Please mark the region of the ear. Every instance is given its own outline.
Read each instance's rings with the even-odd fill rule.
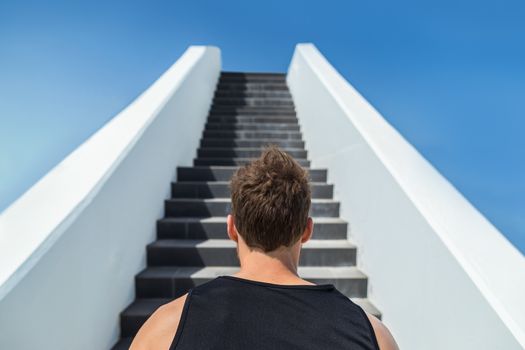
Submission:
[[[234,223],[234,219],[232,215],[231,214],[227,216],[227,229],[228,237],[232,240],[236,242],[238,242],[238,233]]]
[[[301,239],[301,243],[305,243],[309,240],[311,239],[313,232],[313,219],[310,217],[308,217],[306,227],[302,235]]]

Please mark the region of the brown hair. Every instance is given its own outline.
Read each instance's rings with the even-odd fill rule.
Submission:
[[[233,176],[230,183],[232,206],[232,212],[236,228],[249,247],[262,249],[265,253],[277,249],[282,245],[289,247],[297,241],[305,230],[311,203],[311,193],[309,181],[309,173],[291,156],[275,145],[269,145],[262,152],[260,157],[250,163],[239,168]]]

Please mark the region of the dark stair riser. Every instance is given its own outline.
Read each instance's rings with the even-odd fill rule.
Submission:
[[[218,167],[200,166],[202,167],[177,167],[177,181],[229,181],[234,173],[239,168],[234,166]],[[310,180],[316,182],[327,182],[327,169],[307,169],[309,172]]]
[[[209,117],[207,121],[209,123],[237,124],[263,123],[284,123],[298,125],[298,121],[297,117],[285,116],[217,116],[215,117]]]
[[[228,239],[226,231],[226,224],[225,220],[221,222],[214,222],[198,220],[193,218],[179,218],[175,219],[169,218],[165,218],[157,221],[157,239]],[[319,222],[314,217],[314,228],[313,239],[347,239],[348,224],[346,222],[330,223],[325,223]]]
[[[284,108],[293,108],[293,102],[288,99],[269,99],[247,98],[242,98],[238,99],[232,98],[214,98],[213,103],[214,107],[225,106],[234,106],[238,107],[240,106],[261,107]]]
[[[256,158],[261,154],[262,149],[256,148],[215,148],[199,148],[197,152],[198,158],[210,158],[214,157],[221,158]],[[298,149],[282,149],[293,157],[297,159],[305,159],[307,156],[307,151]]]
[[[131,336],[129,337],[125,336],[127,337],[120,339],[118,343],[113,347],[112,346],[111,350],[129,350],[130,346],[131,346],[132,340]],[[139,327],[138,325],[137,331],[133,332],[134,335],[138,330],[142,324],[142,322]],[[121,324],[122,326],[122,322],[121,320]]]
[[[220,84],[227,83],[250,84],[258,83],[267,84],[286,84],[286,80],[285,77],[220,77],[218,83]]]
[[[302,140],[302,136],[300,132],[296,131],[238,131],[216,130],[206,130],[202,133],[204,138],[220,138],[248,140],[253,139],[283,140]]]
[[[278,123],[212,123],[208,122],[205,126],[205,130],[210,131],[216,130],[227,131],[241,131],[245,130],[256,131],[300,131],[300,127],[298,124]]]
[[[295,108],[293,104],[287,105],[275,105],[277,106],[269,105],[261,105],[251,106],[242,104],[238,105],[232,104],[225,105],[213,103],[209,111],[235,111],[239,112],[240,111],[244,111],[252,113],[257,113],[261,114],[267,112],[275,113],[277,112],[296,113]]]
[[[217,90],[215,93],[215,98],[234,98],[238,99],[253,98],[257,98],[264,99],[262,98],[275,99],[291,99],[292,97],[290,93],[286,91],[278,91],[280,90],[274,91],[248,91],[228,90],[225,89],[221,90]]]
[[[212,99],[212,104],[221,104],[226,102],[230,105],[243,106],[247,104],[251,105],[252,104],[259,106],[264,106],[267,104],[275,104],[278,106],[284,104],[293,107],[294,105],[291,95],[286,96],[282,93],[256,93],[252,92],[243,94],[245,95],[237,93],[237,97],[232,93],[225,96],[217,96],[217,91]],[[257,97],[256,94],[269,95],[275,95],[273,96],[265,96]]]
[[[147,253],[147,258],[148,266],[189,266],[193,267],[198,266],[240,266],[235,246],[229,247],[211,247],[159,246],[154,243],[148,246]],[[344,247],[340,248],[326,248],[319,247],[315,248],[302,248],[299,263],[302,266],[355,266],[356,260],[356,252],[355,248]]]
[[[238,166],[245,165],[249,163],[256,158],[198,158],[193,160],[194,166]],[[299,164],[304,167],[310,167],[310,161],[302,159],[295,159]]]
[[[191,288],[211,280],[212,278],[171,277],[167,276],[162,277],[158,276],[148,276],[139,274],[136,278],[136,296],[139,298],[176,298],[186,293]],[[357,277],[355,278],[329,278],[309,279],[309,281],[318,284],[332,283],[342,292],[347,296],[352,297],[366,297],[367,280],[363,277]]]
[[[286,78],[286,73],[278,72],[246,72],[226,71],[222,71],[220,77],[229,78],[254,78],[252,77],[260,78],[264,78],[271,79],[275,78],[284,79]]]
[[[211,200],[195,199],[169,199],[165,201],[165,217],[207,217],[226,216],[231,214],[231,203],[229,199],[219,200],[215,199]],[[312,201],[310,209],[309,215],[313,217],[339,217],[339,202],[335,201],[324,201],[320,202]]]
[[[229,186],[229,183],[203,182],[173,182],[172,187],[171,198],[229,198],[231,194]],[[317,199],[331,199],[333,196],[333,185],[322,183],[313,183],[310,185],[312,198]]]
[[[262,83],[259,82],[255,83],[233,82],[219,82],[217,87],[216,92],[225,92],[241,93],[245,92],[250,93],[252,92],[257,93],[267,93],[271,92],[282,93],[289,93],[288,87],[284,82]]]
[[[276,145],[282,148],[303,148],[304,150],[305,145],[304,141],[298,140],[287,141],[275,140],[258,139],[246,140],[239,140],[217,139],[201,139],[200,147],[208,147],[206,148],[216,147],[220,148],[227,147],[233,148],[244,147],[263,147],[272,144]]]
[[[221,106],[212,106],[209,112],[210,116],[271,116],[289,116],[296,117],[296,111],[292,108],[255,108],[243,107]]]

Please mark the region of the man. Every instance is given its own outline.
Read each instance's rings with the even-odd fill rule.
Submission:
[[[188,293],[157,309],[138,332],[131,346],[131,350],[233,349],[363,349],[398,350],[397,346],[388,329],[375,317],[367,313],[337,290],[332,284],[316,285],[299,277],[297,271],[302,244],[311,238],[313,231],[313,220],[308,216],[311,203],[309,175],[292,157],[275,146],[270,146],[264,150],[260,158],[239,169],[231,179],[232,214],[227,217],[227,231],[229,238],[237,243],[237,252],[240,263],[240,271],[231,276],[221,276],[191,289]]]

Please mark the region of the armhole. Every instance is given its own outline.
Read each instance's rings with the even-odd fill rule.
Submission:
[[[189,306],[191,301],[191,297],[193,290],[194,289],[190,289],[186,297],[181,314],[180,320],[174,337],[171,345],[168,350],[174,350],[179,342],[179,340],[180,340],[187,316]]]
[[[373,327],[365,311],[358,305],[354,303],[357,308],[359,309],[367,324],[369,329],[372,340],[376,350],[380,350],[377,338]]]

